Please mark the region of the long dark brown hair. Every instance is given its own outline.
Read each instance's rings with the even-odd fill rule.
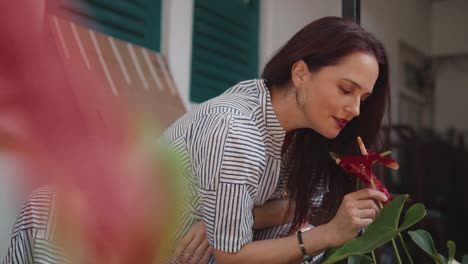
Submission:
[[[345,194],[351,192],[355,187],[354,178],[347,174],[336,165],[329,155],[329,151],[344,154],[356,154],[358,150],[356,139],[359,135],[368,146],[372,147],[376,143],[381,122],[386,110],[390,121],[390,102],[389,67],[386,52],[382,43],[371,34],[352,21],[339,17],[324,17],[308,24],[293,36],[270,60],[265,66],[262,76],[266,81],[269,87],[282,87],[286,88],[291,81],[291,70],[294,63],[303,59],[311,72],[317,72],[321,67],[335,65],[344,57],[354,52],[364,52],[372,55],[376,58],[379,68],[379,74],[371,96],[361,105],[360,115],[352,120],[340,133],[335,139],[328,139],[311,129],[302,128],[289,132],[286,136],[285,142],[290,142],[287,158],[291,166],[288,181],[288,191],[292,200],[295,204],[294,216],[291,230],[295,230],[307,221],[315,225],[327,222],[334,216]],[[324,196],[321,206],[317,207],[309,201],[315,197],[319,197],[323,190],[319,187],[325,187],[329,190]]]

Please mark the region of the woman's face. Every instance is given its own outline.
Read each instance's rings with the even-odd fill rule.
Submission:
[[[379,73],[378,64],[374,56],[367,53],[359,52],[354,52],[342,58],[337,65],[323,67],[317,72],[312,72],[306,71],[303,77],[303,81],[299,87],[304,96],[304,103],[302,109],[304,116],[305,126],[313,129],[322,135],[327,138],[335,138],[350,120],[360,115],[360,104],[368,98],[372,92]]]

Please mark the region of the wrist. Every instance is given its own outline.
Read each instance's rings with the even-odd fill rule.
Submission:
[[[332,227],[326,224],[324,224],[315,227],[309,230],[302,233],[302,236],[305,250],[308,256],[312,256],[316,255],[335,245],[335,238],[330,237],[330,234]]]
[[[300,229],[297,233],[298,242],[299,244],[302,255],[303,261],[305,262],[309,262],[311,260],[311,256],[308,253],[306,249],[304,244],[302,235],[303,233]]]
[[[322,227],[324,234],[323,239],[324,237],[324,242],[326,246],[326,248],[334,247],[340,245],[338,237],[336,230],[330,223],[327,223],[320,226],[318,227]]]

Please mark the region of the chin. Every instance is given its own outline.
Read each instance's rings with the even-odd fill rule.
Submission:
[[[337,134],[333,134],[335,135],[325,136],[327,139],[334,139],[339,135]]]
[[[337,131],[323,131],[326,133],[319,133],[323,136],[328,139],[335,139],[339,134],[341,130]]]

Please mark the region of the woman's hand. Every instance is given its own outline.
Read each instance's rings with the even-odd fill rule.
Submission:
[[[173,263],[206,263],[208,259],[212,253],[212,248],[209,243],[207,237],[206,227],[204,221],[200,220],[198,223],[194,224],[186,235],[182,238],[178,244],[173,257]]]
[[[388,198],[383,193],[373,189],[367,188],[346,195],[343,200],[334,218],[328,223],[326,225],[328,229],[330,241],[330,246],[337,246],[341,245],[357,236],[361,229],[369,225],[373,221],[380,211],[375,201],[376,200],[383,202]]]

